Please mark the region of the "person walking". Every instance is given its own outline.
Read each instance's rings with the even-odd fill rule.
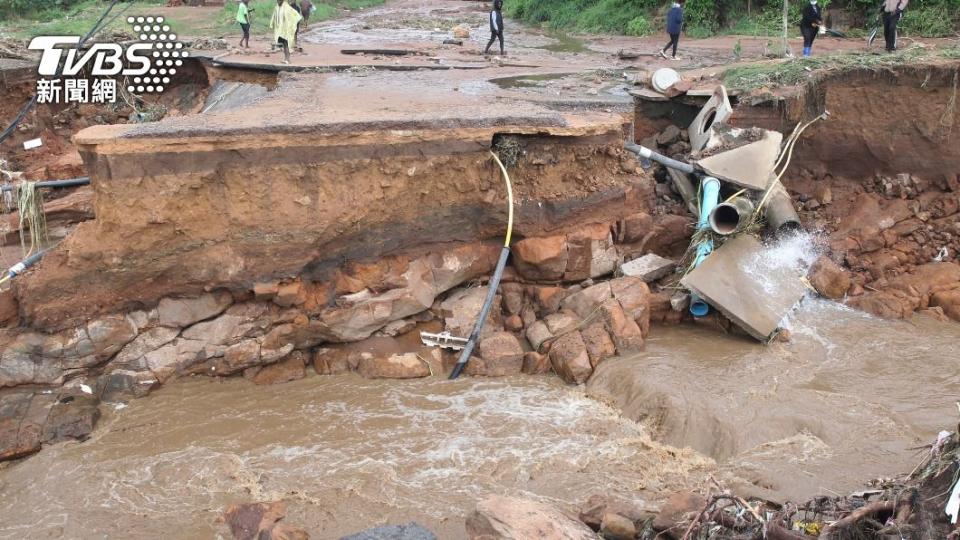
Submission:
[[[500,51],[501,56],[505,55],[504,48],[503,26],[502,9],[502,0],[494,0],[493,7],[489,15],[489,19],[491,35],[483,54],[488,54],[490,48],[493,44],[495,40],[499,39]]]
[[[236,20],[240,25],[242,32],[242,37],[238,46],[242,47],[249,48],[250,14],[253,10],[249,8],[249,0],[240,0],[236,17]]]
[[[812,53],[812,46],[822,24],[822,11],[816,0],[810,0],[808,4],[803,8],[800,26],[801,33],[803,37],[803,57],[809,57]]]
[[[885,0],[881,8],[885,42],[887,52],[894,52],[896,49],[897,35],[897,26],[903,12],[907,8],[908,0]]]
[[[296,38],[297,26],[301,19],[301,15],[295,10],[284,0],[278,0],[276,5],[269,25],[274,33],[274,43],[282,47],[284,55],[283,64],[290,64],[290,49],[296,46]]]
[[[677,49],[683,24],[683,0],[679,0],[674,2],[667,15],[666,30],[671,40],[660,50],[660,56],[667,59],[666,52],[668,49],[672,48],[672,52],[671,59],[677,60]]]

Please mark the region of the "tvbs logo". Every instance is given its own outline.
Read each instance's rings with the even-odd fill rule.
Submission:
[[[115,102],[117,97],[117,80],[122,79],[123,88],[133,94],[162,92],[176,74],[188,54],[162,17],[142,17],[128,17],[127,21],[139,37],[139,41],[124,45],[116,43],[95,43],[83,51],[79,50],[80,36],[38,36],[30,42],[29,49],[42,51],[38,72],[41,78],[37,82],[37,96],[40,103],[78,102],[82,103]]]

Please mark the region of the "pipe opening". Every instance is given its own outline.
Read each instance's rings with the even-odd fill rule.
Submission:
[[[698,297],[692,300],[689,309],[691,314],[696,317],[702,317],[706,316],[709,312],[710,307],[708,303]]]
[[[717,112],[716,108],[712,108],[708,114],[705,118],[702,124],[701,129],[702,133],[707,133],[711,128],[715,120]]]
[[[741,221],[741,217],[737,208],[728,203],[724,203],[717,206],[711,214],[709,218],[711,229],[718,234],[725,235],[733,233],[740,227]]]

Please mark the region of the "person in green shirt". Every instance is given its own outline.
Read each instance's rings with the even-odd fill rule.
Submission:
[[[249,48],[250,13],[255,10],[248,7],[249,0],[240,0],[237,13],[236,20],[240,25],[243,35],[238,46]],[[243,45],[245,41],[247,45]]]

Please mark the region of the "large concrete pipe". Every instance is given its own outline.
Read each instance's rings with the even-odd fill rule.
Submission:
[[[749,224],[754,211],[754,205],[752,201],[745,197],[737,197],[730,201],[718,204],[709,215],[709,224],[711,229],[716,233],[720,235],[728,235],[738,231]]]
[[[792,199],[781,184],[777,184],[771,192],[765,206],[765,216],[768,224],[777,236],[795,231],[800,229],[801,225],[799,217],[794,207]]]

